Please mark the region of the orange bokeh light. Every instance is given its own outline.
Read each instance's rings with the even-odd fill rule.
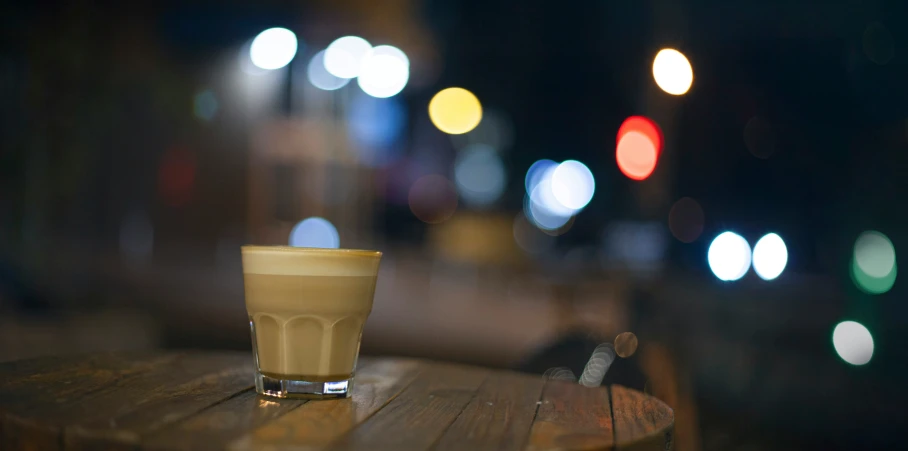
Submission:
[[[651,139],[643,133],[638,131],[628,131],[619,139],[616,150],[616,160],[619,168],[624,175],[634,180],[643,180],[650,176],[655,169],[658,157],[658,153],[655,145]]]
[[[630,131],[636,131],[641,133],[649,138],[657,152],[657,156],[661,153],[663,145],[663,135],[659,126],[652,120],[643,116],[631,116],[626,119],[619,128],[616,139],[616,144],[620,143],[623,136]]]

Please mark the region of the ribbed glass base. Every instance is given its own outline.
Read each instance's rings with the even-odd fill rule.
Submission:
[[[349,397],[353,387],[353,377],[339,381],[323,382],[317,382],[301,380],[280,379],[265,375],[257,371],[255,375],[255,383],[257,394],[281,398],[326,399],[336,399]]]

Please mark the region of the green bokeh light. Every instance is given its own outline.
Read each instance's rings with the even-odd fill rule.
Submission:
[[[888,237],[877,231],[869,230],[863,232],[856,240],[851,261],[850,275],[853,281],[858,288],[868,294],[880,294],[888,292],[894,285],[897,275],[897,267],[895,249]]]
[[[871,294],[880,294],[888,292],[894,284],[897,276],[897,264],[893,265],[891,270],[886,276],[879,278],[873,277],[864,272],[852,258],[851,269],[851,277],[857,287],[866,293]]]

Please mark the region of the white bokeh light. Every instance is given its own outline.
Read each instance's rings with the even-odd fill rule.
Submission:
[[[250,58],[254,65],[261,69],[270,70],[280,69],[290,63],[297,53],[298,47],[298,43],[296,35],[288,29],[276,27],[261,32],[253,41],[250,47]]]
[[[503,193],[506,183],[506,172],[501,158],[492,147],[480,144],[467,147],[460,152],[455,163],[454,180],[460,196],[468,205],[483,206],[489,205],[499,199]]]
[[[354,78],[359,75],[365,58],[370,52],[372,48],[371,44],[364,39],[356,36],[346,36],[338,39],[331,43],[325,51],[325,67],[328,72],[333,75],[342,78]]]
[[[533,163],[527,171],[525,182],[526,194],[531,194],[536,187],[542,180],[547,171],[557,166],[557,163],[551,160],[543,159]]]
[[[324,59],[325,51],[323,50],[314,55],[307,68],[307,76],[310,83],[317,88],[328,91],[336,90],[341,88],[349,83],[350,79],[338,77],[328,72],[324,65]]]
[[[393,46],[381,45],[374,48],[363,57],[362,65],[359,73],[358,84],[362,90],[373,97],[382,98],[394,96],[403,90],[409,79],[409,60],[401,50]]]
[[[873,231],[868,231],[862,233],[855,242],[854,251],[854,259],[859,269],[869,276],[876,278],[882,278],[888,276],[895,266],[896,260],[895,250],[891,242],[886,236],[879,232]]]
[[[339,248],[340,244],[339,235],[337,230],[331,222],[321,217],[311,217],[301,221],[295,225],[290,234],[289,241],[290,246],[299,247],[324,248]]]
[[[654,60],[652,68],[653,75],[656,83],[662,90],[669,94],[676,95],[682,95],[688,92],[693,82],[693,71],[690,63],[684,54],[674,49],[662,49],[657,54]]]
[[[862,365],[866,364],[871,360],[874,349],[874,344],[873,339],[868,329],[864,326],[854,321],[843,321],[836,326],[833,333],[833,343],[836,353],[846,362],[853,365]]]
[[[788,253],[787,248],[782,238],[777,234],[773,233],[769,233],[760,238],[754,247],[753,251],[752,262],[754,270],[759,277],[768,281],[777,278],[784,270],[787,264],[788,258]]]
[[[551,189],[550,177],[545,177],[541,182],[537,184],[532,193],[526,198],[524,208],[525,215],[532,223],[541,229],[546,230],[554,230],[566,225],[577,211],[563,206],[555,200],[554,196]],[[549,175],[552,170],[548,171]]]
[[[546,210],[558,216],[572,216],[580,210],[567,207],[559,202],[555,196],[552,187],[552,175],[555,169],[550,169],[545,172],[542,180],[540,182],[529,196],[532,201]]]
[[[593,175],[586,165],[576,160],[567,160],[558,165],[554,170],[551,176],[551,189],[556,200],[562,205],[570,209],[579,210],[585,207],[589,203],[593,196],[595,189],[595,181]]]
[[[749,245],[745,239],[739,235],[732,232],[724,232],[716,237],[709,246],[708,255],[708,263],[710,268],[717,278],[724,281],[734,281],[743,277],[746,273],[751,263],[751,250]]]

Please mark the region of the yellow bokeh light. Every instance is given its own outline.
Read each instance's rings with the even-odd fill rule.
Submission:
[[[473,130],[480,122],[482,118],[482,107],[477,97],[468,90],[456,87],[444,89],[436,94],[429,103],[429,116],[434,125],[440,130],[449,134],[462,134]]]
[[[656,56],[653,63],[653,74],[656,84],[664,91],[669,94],[676,95],[682,95],[688,92],[693,82],[693,73],[691,65],[685,55],[674,49],[667,48],[659,51]]]

